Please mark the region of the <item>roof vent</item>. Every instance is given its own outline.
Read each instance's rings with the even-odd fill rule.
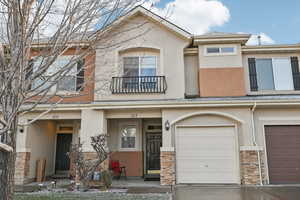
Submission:
[[[262,45],[261,36],[262,35],[259,35],[257,36],[258,40],[258,44],[259,46]]]

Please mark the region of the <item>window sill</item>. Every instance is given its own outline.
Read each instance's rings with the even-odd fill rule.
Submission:
[[[80,92],[74,91],[75,92],[67,91],[59,91],[55,93],[50,91],[46,94],[49,96],[62,95],[67,96],[76,95],[80,95]],[[29,95],[33,95],[35,93],[30,92]]]
[[[273,90],[269,91],[267,90],[265,91],[260,91],[252,92],[248,92],[248,95],[252,96],[263,95],[287,95],[300,94],[300,91],[290,90],[279,90],[275,91]]]
[[[205,53],[204,56],[208,57],[212,57],[225,56],[235,56],[238,54],[236,53]]]
[[[55,93],[57,94],[55,95],[64,95],[68,96],[73,95],[78,95],[81,93],[77,91],[59,91]]]
[[[138,151],[137,148],[119,148],[119,151],[122,152],[133,152]]]

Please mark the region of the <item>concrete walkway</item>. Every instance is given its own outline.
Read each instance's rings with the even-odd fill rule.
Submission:
[[[176,186],[173,200],[300,200],[300,187],[285,187],[287,186],[279,187],[278,186],[274,187],[217,187],[192,186],[191,186]]]

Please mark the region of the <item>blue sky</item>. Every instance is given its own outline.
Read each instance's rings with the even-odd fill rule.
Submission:
[[[208,6],[211,10],[206,15],[212,15],[205,19],[198,13],[203,11],[194,11],[195,16],[198,17],[199,26],[202,26],[203,21],[210,21],[210,17],[216,19],[209,24],[206,24],[202,29],[194,30],[188,30],[193,33],[198,32],[202,35],[202,30],[205,32],[209,31],[232,32],[243,32],[255,34],[263,34],[266,38],[266,43],[276,43],[281,44],[300,43],[300,0],[213,0],[215,3]],[[193,14],[193,10],[192,5],[202,7],[209,4],[209,0],[153,0],[157,2],[156,6],[162,10],[170,2],[175,4],[175,7],[182,7],[181,9],[177,9],[172,15],[183,15],[177,18],[171,16],[174,20],[170,19],[181,26],[185,26],[183,17],[185,12],[189,15]],[[195,26],[196,23],[188,25],[184,28]],[[226,8],[229,12],[229,17],[227,13]],[[190,21],[187,17],[186,21]],[[184,8],[185,3],[187,8]],[[191,12],[187,11],[191,9]],[[200,20],[201,17],[204,20]]]

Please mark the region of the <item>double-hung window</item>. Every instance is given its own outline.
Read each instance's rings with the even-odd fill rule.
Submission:
[[[297,57],[287,58],[276,58],[248,58],[249,69],[250,83],[251,91],[269,91],[276,90],[280,91],[287,90],[296,90],[300,89],[299,86],[299,70],[298,59]]]
[[[71,92],[80,91],[83,89],[84,69],[83,64],[84,66],[84,59],[77,62],[72,66],[67,66],[70,62],[73,56],[59,56],[53,63],[40,77],[34,80],[32,87],[41,90],[49,88],[51,85],[50,91],[66,91]],[[42,59],[37,59],[34,64],[33,68],[33,72],[37,72],[40,66],[41,68]],[[54,84],[52,83],[57,82]]]
[[[128,126],[123,126],[121,129],[121,146],[120,144],[121,149],[135,149],[136,147],[136,143],[137,129],[136,125],[126,125]]]
[[[144,89],[155,88],[157,83],[157,79],[153,77],[156,76],[157,72],[157,57],[155,56],[139,56],[135,57],[124,57],[123,60],[124,75],[122,76],[124,77],[123,82],[123,88],[130,89]]]
[[[156,56],[142,56],[140,57],[125,57],[123,58],[124,64],[124,75],[125,77],[140,76],[154,76],[156,75],[157,61]]]

